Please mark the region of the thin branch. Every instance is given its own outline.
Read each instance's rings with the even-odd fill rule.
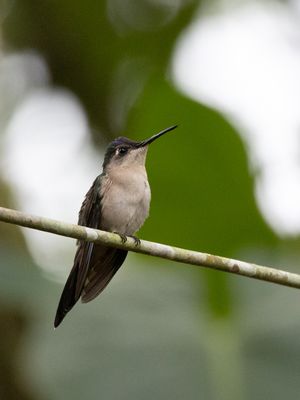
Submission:
[[[134,252],[146,254],[179,262],[219,270],[274,283],[295,288],[300,288],[300,275],[285,271],[232,259],[184,249],[158,243],[142,240],[138,246],[133,239],[128,237],[126,243],[122,243],[121,238],[116,234],[51,219],[27,214],[14,210],[0,207],[0,221],[35,229],[67,237],[104,244],[113,247],[129,250]]]

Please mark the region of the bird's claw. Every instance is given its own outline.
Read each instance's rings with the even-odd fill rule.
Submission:
[[[131,235],[128,236],[133,239],[136,247],[140,245],[141,244],[141,240],[135,236]]]
[[[126,243],[127,239],[127,236],[118,232],[112,232],[118,235],[120,237],[122,244]]]
[[[141,240],[135,236],[131,235],[128,235],[128,237],[132,238],[134,241],[135,246],[139,246],[141,244]],[[127,236],[118,232],[112,232],[116,234],[121,238],[122,244],[126,243],[127,239]]]

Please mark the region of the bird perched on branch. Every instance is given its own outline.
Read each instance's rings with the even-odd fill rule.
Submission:
[[[97,177],[87,194],[80,210],[78,224],[92,228],[118,233],[125,242],[126,235],[134,238],[138,246],[139,240],[133,236],[142,226],[148,216],[151,194],[145,164],[148,147],[152,142],[166,133],[176,128],[176,126],[172,126],[140,142],[133,141],[125,137],[119,137],[109,144],[104,158],[102,174]],[[80,298],[83,303],[89,302],[101,293],[125,260],[128,251],[79,240],[73,266],[62,293],[53,326],[57,327]]]

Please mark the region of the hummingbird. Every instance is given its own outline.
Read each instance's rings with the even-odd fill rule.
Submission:
[[[149,138],[139,142],[131,140],[125,137],[118,137],[109,144],[105,153],[102,172],[94,181],[86,195],[79,212],[78,225],[118,233],[124,243],[127,235],[133,237],[137,246],[140,241],[134,235],[141,228],[149,213],[151,193],[145,166],[146,158],[149,145],[161,136],[177,127],[175,125],[165,129]],[[79,240],[72,268],[63,290],[58,306],[53,327],[58,326],[81,297],[81,303],[86,303],[96,298],[105,288],[123,263],[127,255],[127,250],[113,248],[105,245]]]

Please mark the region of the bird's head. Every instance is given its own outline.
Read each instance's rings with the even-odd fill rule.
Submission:
[[[144,165],[145,163],[148,146],[154,141],[166,133],[176,128],[176,125],[165,129],[149,138],[139,142],[131,140],[125,137],[119,137],[110,143],[106,151],[104,160],[103,165],[103,169],[106,170],[113,166],[128,167],[136,165]]]

